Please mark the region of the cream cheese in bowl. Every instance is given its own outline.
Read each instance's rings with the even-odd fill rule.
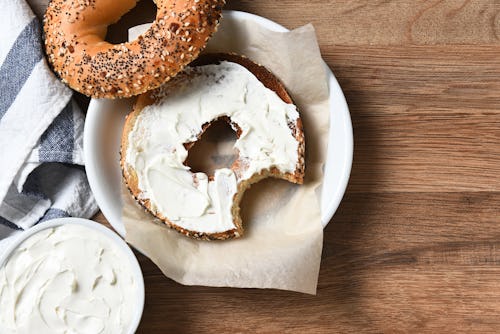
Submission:
[[[144,285],[136,259],[123,240],[119,239],[113,232],[98,224],[72,218],[80,223],[67,223],[63,224],[53,221],[46,225],[35,227],[37,231],[30,231],[29,236],[23,238],[14,245],[0,268],[0,333],[132,333],[137,327],[142,311],[144,299]]]

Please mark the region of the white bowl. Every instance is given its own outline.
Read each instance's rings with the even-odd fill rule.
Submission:
[[[132,99],[112,100],[92,99],[88,108],[84,132],[84,148],[87,174],[90,185],[100,209],[111,224],[120,235],[125,236],[125,229],[121,216],[122,207],[121,196],[121,169],[119,163],[119,154],[121,133],[125,117],[132,109]],[[325,63],[328,79],[330,98],[330,122],[327,157],[324,172],[324,180],[321,195],[321,216],[323,228],[328,224],[339,205],[346,189],[351,170],[353,151],[353,137],[351,120],[347,104],[342,91],[334,75]],[[224,19],[236,22],[250,19],[256,23],[271,30],[284,32],[289,30],[268,19],[248,13],[236,11],[224,11]]]
[[[60,218],[40,223],[16,236],[14,240],[10,242],[6,250],[0,256],[0,269],[5,264],[14,250],[23,242],[33,235],[43,230],[68,224],[73,224],[85,226],[107,237],[115,243],[115,244],[129,260],[130,266],[133,272],[134,279],[137,283],[137,296],[136,311],[132,320],[128,333],[132,334],[135,333],[142,317],[145,295],[144,282],[142,272],[138,262],[134,254],[124,240],[111,230],[100,224],[90,220],[78,218]]]

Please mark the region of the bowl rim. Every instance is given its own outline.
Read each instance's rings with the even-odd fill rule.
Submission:
[[[87,219],[72,217],[65,217],[63,218],[58,218],[42,222],[14,236],[12,241],[10,241],[5,250],[0,256],[0,269],[4,266],[14,251],[26,240],[37,233],[47,229],[70,224],[84,226],[97,232],[111,239],[123,253],[127,255],[133,274],[138,286],[137,291],[137,309],[130,325],[128,333],[132,334],[136,332],[143,314],[145,298],[145,289],[142,271],[138,261],[131,249],[128,245],[120,236],[110,229],[101,224],[91,220]]]

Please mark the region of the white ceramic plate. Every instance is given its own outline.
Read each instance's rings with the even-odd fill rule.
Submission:
[[[104,215],[120,235],[125,236],[125,229],[121,219],[122,204],[121,199],[121,170],[119,164],[119,152],[121,132],[125,117],[131,109],[133,99],[113,100],[97,100],[93,99],[90,103],[85,124],[84,137],[84,144],[86,167],[89,182],[98,204]],[[353,143],[352,125],[348,108],[344,95],[335,77],[326,64],[327,69],[330,95],[330,125],[329,140],[323,187],[321,194],[321,207],[322,225],[325,227],[331,219],[341,201],[347,185],[352,165]],[[269,29],[277,31],[289,31],[282,26],[265,18],[244,12],[234,11],[224,11],[224,20],[232,20],[236,22],[246,19],[250,19]]]
[[[84,226],[104,235],[115,243],[115,244],[129,260],[130,266],[133,272],[133,275],[137,284],[137,308],[134,314],[128,333],[135,333],[142,317],[145,297],[145,290],[142,272],[139,264],[134,254],[129,247],[126,242],[110,229],[100,224],[90,220],[79,218],[58,218],[41,223],[17,235],[15,239],[10,243],[4,253],[0,257],[0,268],[4,265],[9,258],[11,253],[23,242],[33,235],[43,230],[50,228],[68,224],[75,224]]]

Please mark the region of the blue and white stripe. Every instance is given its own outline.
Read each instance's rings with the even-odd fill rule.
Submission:
[[[97,208],[87,182],[83,167],[76,165],[83,165],[83,129],[84,117],[81,111],[71,98],[73,92],[60,82],[51,71],[46,62],[42,48],[41,24],[24,0],[3,0],[0,15],[0,188],[0,240],[16,232],[30,227],[40,221],[65,216],[89,217],[94,214]]]

